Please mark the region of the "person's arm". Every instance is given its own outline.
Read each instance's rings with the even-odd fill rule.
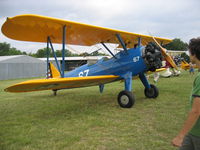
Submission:
[[[184,136],[189,132],[194,125],[198,119],[200,115],[200,97],[195,97],[193,102],[192,109],[189,113],[187,118],[182,129],[179,133],[172,141],[173,146],[175,146],[180,147],[183,141]]]

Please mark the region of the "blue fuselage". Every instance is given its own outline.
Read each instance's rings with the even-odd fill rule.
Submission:
[[[65,74],[65,77],[81,77],[88,76],[107,75],[114,75],[121,76],[121,77],[128,72],[132,72],[132,76],[138,75],[139,73],[144,72],[147,70],[147,67],[142,57],[142,53],[143,47],[137,47],[139,48],[134,48],[130,49],[127,51],[121,51],[115,55],[116,57],[117,58],[111,57],[113,58],[107,59],[103,58],[99,60],[95,63],[93,64],[89,64],[89,63],[77,68],[76,69]]]

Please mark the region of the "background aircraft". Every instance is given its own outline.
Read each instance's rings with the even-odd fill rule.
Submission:
[[[197,64],[189,64],[184,60],[182,60],[181,65],[180,67],[184,70],[189,70],[190,69],[190,65],[192,65],[193,68],[199,68],[195,65]]]
[[[146,71],[155,71],[161,67],[163,56],[174,68],[178,68],[173,61],[168,55],[165,50],[161,45],[172,41],[169,39],[161,38],[138,34],[122,31],[99,27],[75,22],[62,20],[53,18],[35,15],[21,15],[10,18],[7,18],[6,22],[3,24],[2,29],[3,34],[12,39],[24,41],[43,42],[47,42],[47,72],[50,72],[50,77],[43,79],[30,80],[13,85],[5,89],[5,91],[12,92],[25,92],[45,90],[53,90],[55,95],[57,90],[82,87],[98,85],[101,93],[103,92],[104,84],[120,80],[124,80],[124,89],[118,95],[118,102],[121,107],[125,108],[129,108],[134,105],[135,99],[132,90],[132,80],[133,76],[138,76],[145,87],[144,92],[145,96],[149,98],[155,98],[160,94],[156,86],[149,83],[145,75]],[[89,46],[99,43],[103,45],[112,56],[113,57],[109,59],[105,57],[92,64],[86,64],[70,72],[65,73],[65,43],[69,44]],[[62,43],[62,64],[60,68],[57,60],[52,43]],[[120,43],[119,47],[124,49],[115,55],[109,50],[105,43]],[[49,61],[49,51],[51,48],[57,64],[57,68],[52,65]]]

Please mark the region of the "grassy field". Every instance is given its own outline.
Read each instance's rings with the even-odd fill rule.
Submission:
[[[183,72],[182,76],[169,78],[161,78],[157,84],[160,91],[160,96],[156,99],[148,99],[144,97],[143,86],[139,80],[133,80],[133,93],[135,94],[136,102],[133,108],[129,109],[124,109],[119,107],[116,99],[118,94],[123,88],[123,83],[117,82],[111,84],[105,85],[105,91],[100,95],[98,87],[91,87],[58,91],[56,98],[51,91],[13,94],[4,92],[3,89],[10,85],[24,80],[16,80],[0,81],[0,149],[3,150],[175,150],[176,148],[172,147],[170,143],[173,137],[177,134],[185,119],[188,111],[188,100],[194,76],[190,76],[187,72]]]

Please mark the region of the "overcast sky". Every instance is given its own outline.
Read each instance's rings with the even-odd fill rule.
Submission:
[[[191,38],[200,36],[200,0],[0,0],[0,27],[4,23],[7,17],[12,17],[17,15],[26,14],[35,14],[58,18],[68,20],[80,22],[88,24],[121,30],[136,33],[149,35],[150,32],[153,35],[159,37],[172,38],[181,38],[184,42],[188,42]],[[18,41],[12,40],[7,38],[0,32],[0,42],[6,42],[10,43],[12,47],[16,47],[17,49],[28,52],[34,52],[40,48],[46,47],[46,44]]]

